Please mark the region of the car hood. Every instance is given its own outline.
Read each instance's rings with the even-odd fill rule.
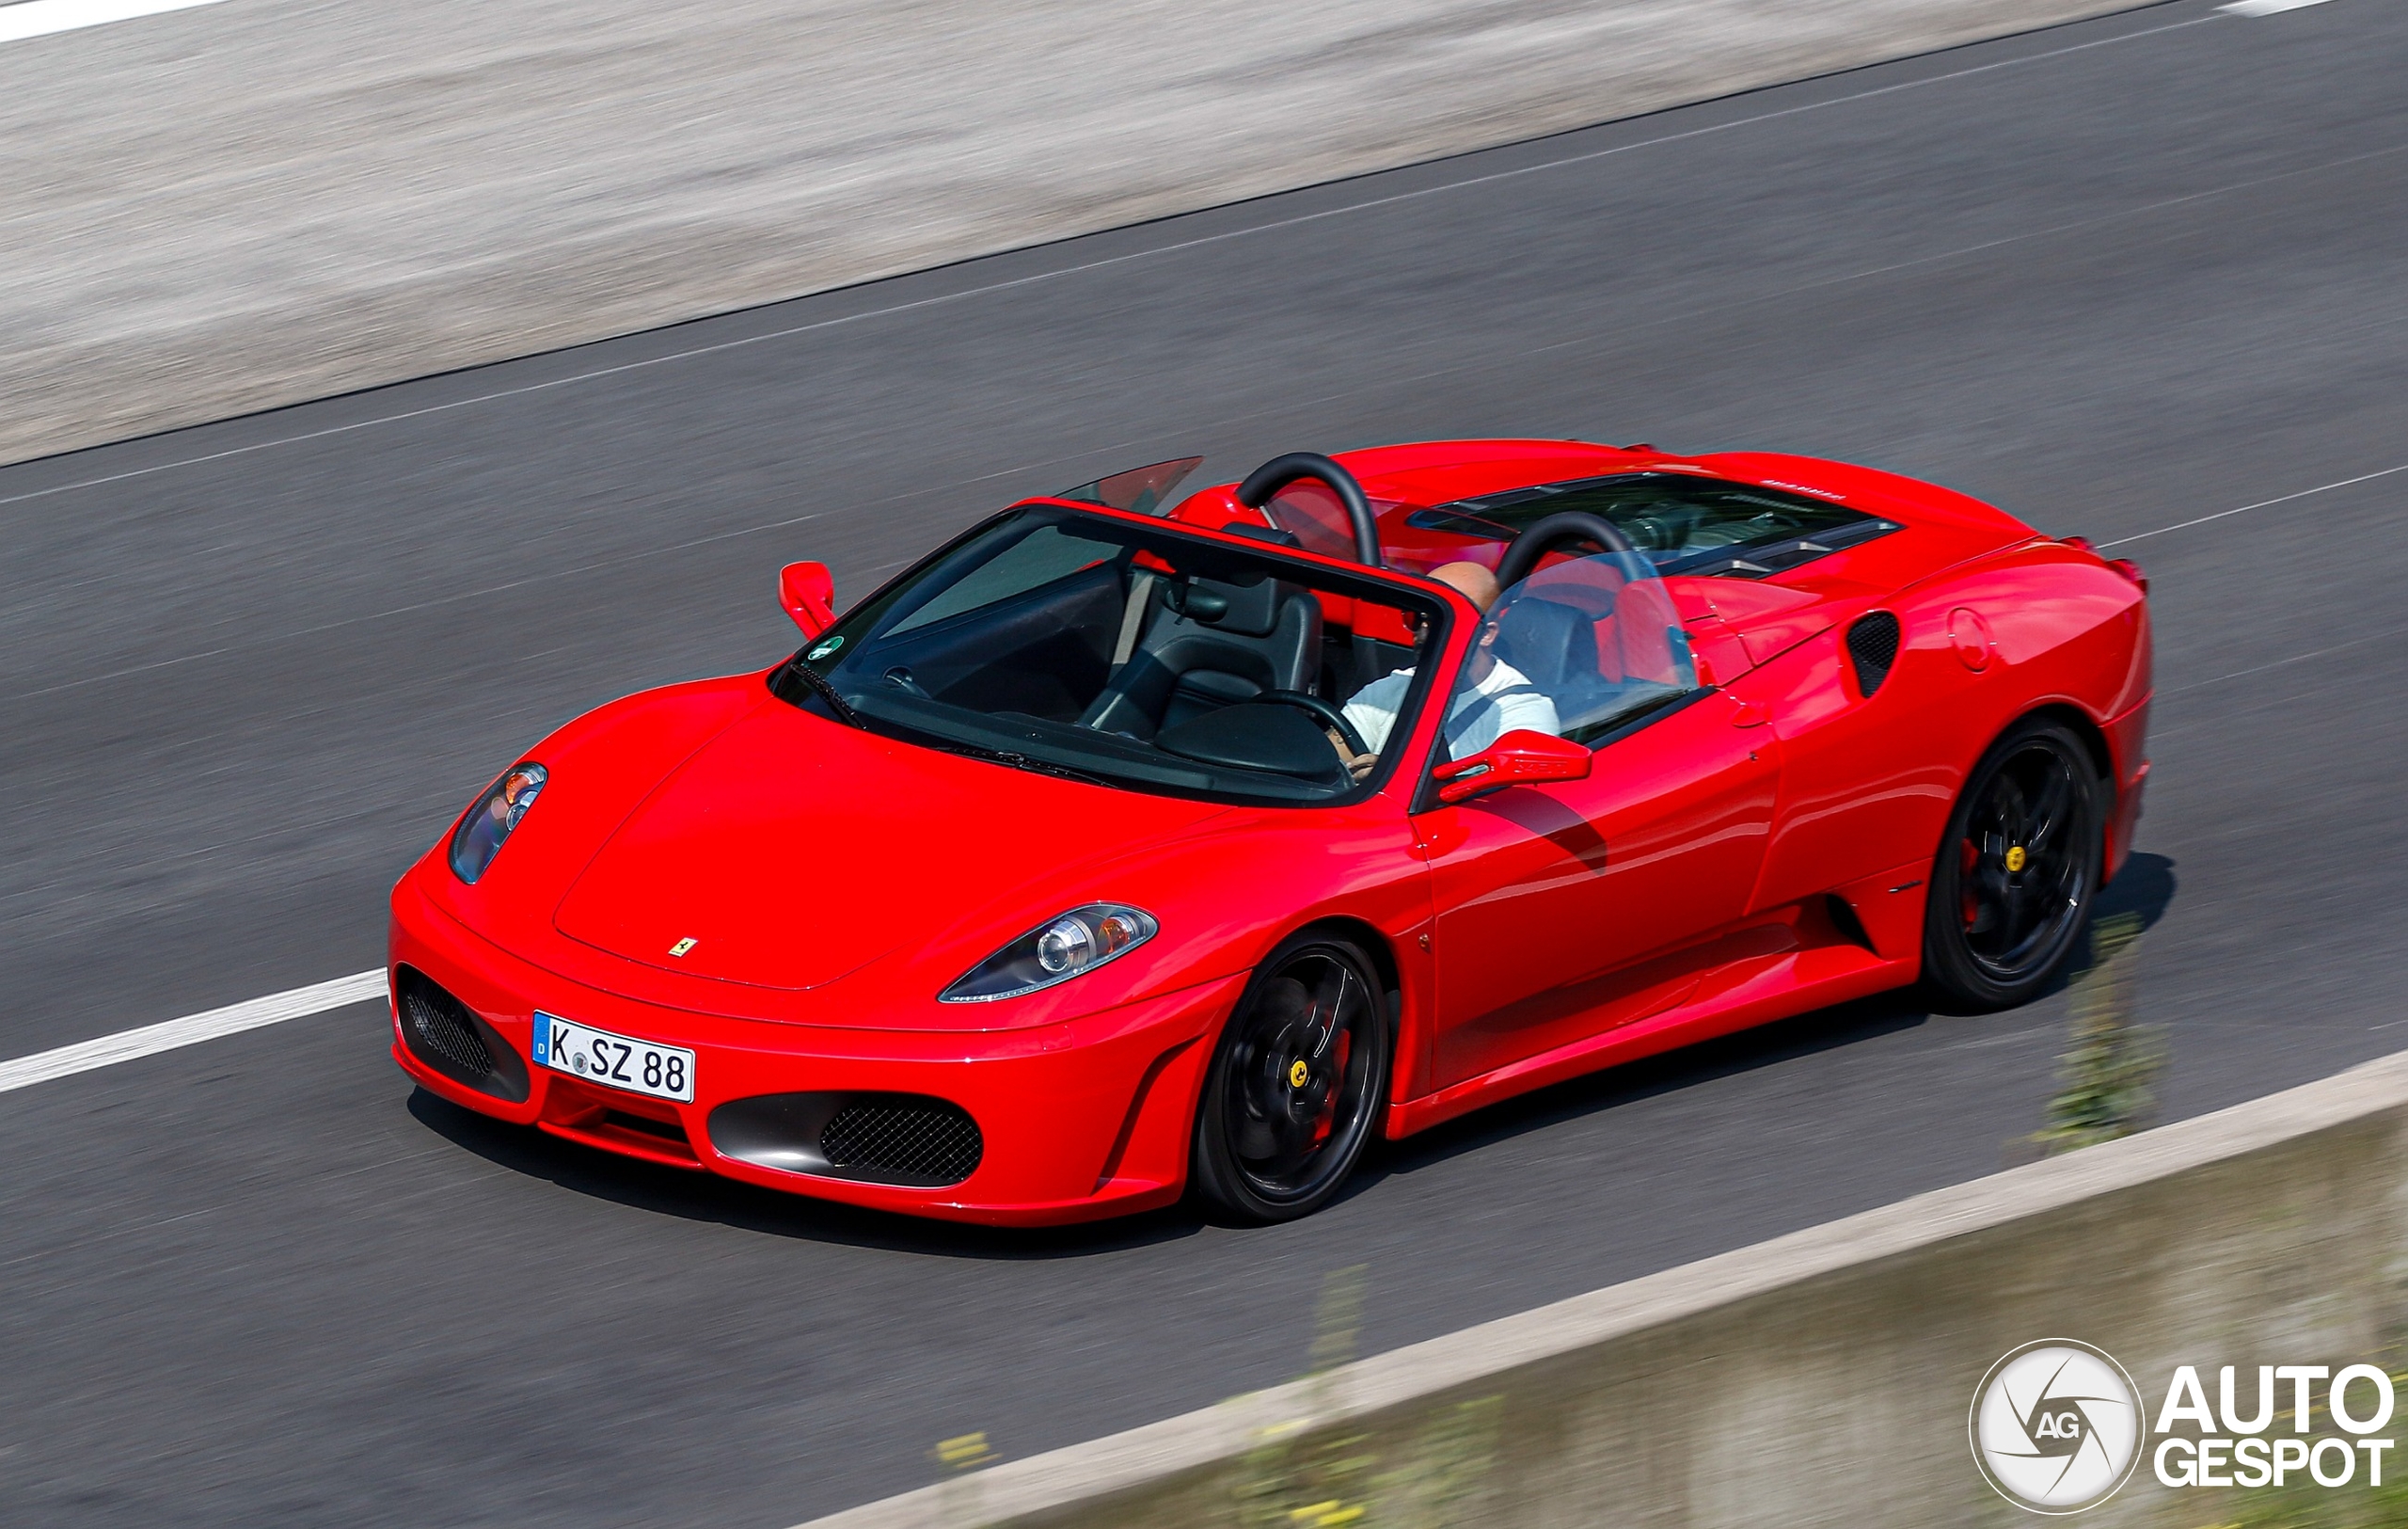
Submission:
[[[1107,788],[972,759],[832,725],[779,702],[753,709],[670,772],[612,832],[558,902],[552,922],[562,935],[624,958],[684,975],[790,991],[822,986],[952,924],[965,901],[1154,839],[1227,810],[1215,804]],[[1033,922],[1058,909],[1032,910]],[[998,943],[1022,931],[997,930]]]

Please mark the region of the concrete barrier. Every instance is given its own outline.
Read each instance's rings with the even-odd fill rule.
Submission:
[[[0,462],[607,336],[2131,6],[2129,0],[230,0],[220,5],[0,46]]]
[[[2105,1348],[2130,1368],[2153,1413],[2178,1364],[2351,1363],[2381,1357],[2408,1309],[2408,1053],[2234,1108],[1948,1189],[1351,1364],[1327,1375],[816,1521],[807,1529],[1088,1529],[1255,1523],[1667,1529],[1914,1529],[2036,1521],[1986,1486],[1968,1449],[1967,1420],[1976,1384],[2010,1349],[2046,1338],[2076,1338]],[[2146,1461],[2118,1497],[2083,1518],[2084,1524],[2193,1529],[2237,1516],[2202,1491],[2160,1486]]]

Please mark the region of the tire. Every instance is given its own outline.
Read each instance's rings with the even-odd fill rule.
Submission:
[[[1994,743],[1972,771],[1950,816],[1930,880],[1925,935],[1924,980],[1942,1007],[1961,1011],[1985,1011],[2021,1005],[2040,994],[2063,967],[2079,941],[2100,882],[2103,854],[2103,790],[2084,741],[2066,724],[2036,717],[2018,724]]]
[[[1325,1204],[1341,1187],[1375,1128],[1388,1090],[1391,1002],[1372,961],[1352,941],[1307,932],[1282,943],[1258,968],[1218,1042],[1199,1102],[1191,1155],[1191,1188],[1230,1220],[1259,1224],[1300,1218]]]

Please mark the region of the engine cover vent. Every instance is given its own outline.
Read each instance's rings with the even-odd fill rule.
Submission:
[[[1869,697],[1880,687],[1893,665],[1901,645],[1901,629],[1897,616],[1888,611],[1877,611],[1862,616],[1849,628],[1846,640],[1861,693]]]

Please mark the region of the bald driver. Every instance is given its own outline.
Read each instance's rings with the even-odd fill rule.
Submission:
[[[1451,757],[1460,759],[1487,748],[1506,732],[1526,728],[1555,736],[1560,724],[1553,702],[1520,672],[1495,656],[1499,624],[1486,620],[1466,660],[1448,712],[1444,736]],[[1342,713],[1363,737],[1369,752],[1349,762],[1357,779],[1365,775],[1385,745],[1416,672],[1406,667],[1370,683],[1346,703]],[[1494,572],[1477,563],[1456,562],[1435,568],[1431,577],[1459,591],[1485,616],[1501,593]]]

